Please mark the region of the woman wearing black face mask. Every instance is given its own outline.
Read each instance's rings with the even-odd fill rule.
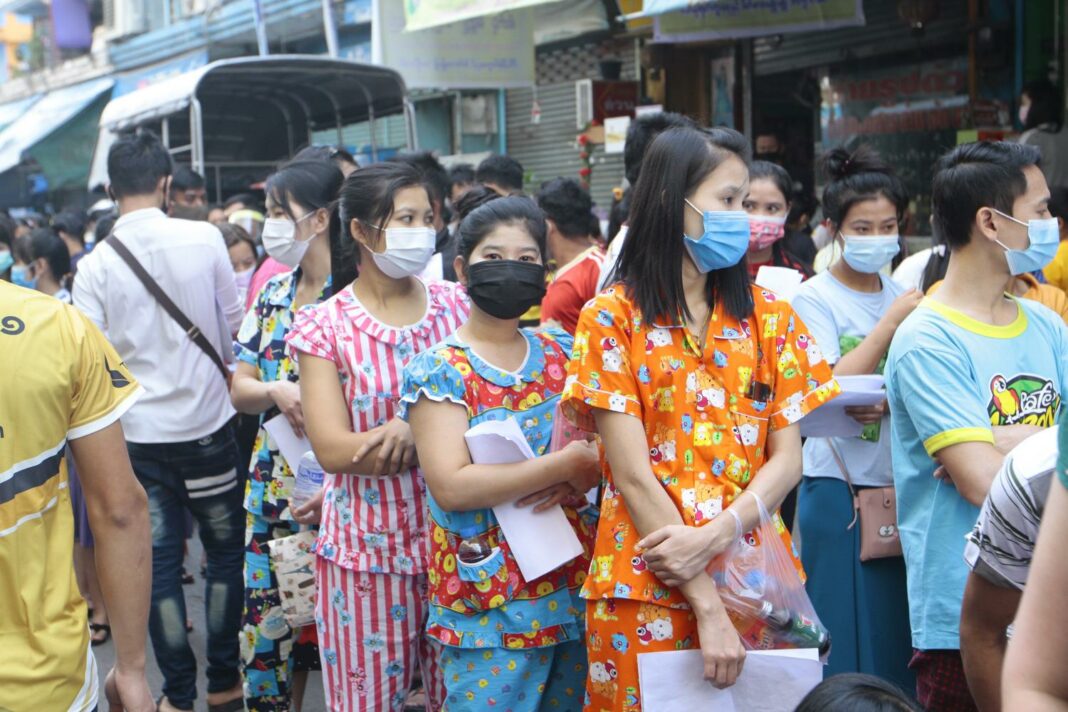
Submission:
[[[454,265],[474,304],[468,322],[437,346],[415,357],[405,368],[401,415],[409,420],[429,493],[429,637],[438,648],[448,699],[467,699],[470,710],[495,702],[503,708],[580,707],[586,673],[582,605],[577,594],[588,567],[596,515],[575,510],[586,502],[582,494],[600,480],[597,450],[587,443],[574,443],[548,455],[555,409],[562,390],[573,340],[565,331],[519,329],[520,316],[544,295],[546,223],[536,205],[527,198],[507,196],[474,210],[460,225],[460,253]],[[515,501],[542,510],[561,503],[586,553],[530,582],[524,578],[491,508]],[[473,465],[464,438],[466,430],[486,420],[514,419],[537,457],[519,464]]]

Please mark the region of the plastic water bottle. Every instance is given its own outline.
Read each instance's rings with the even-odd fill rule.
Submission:
[[[291,509],[302,506],[314,497],[322,489],[324,473],[312,451],[307,451],[301,458],[295,477],[295,482],[290,497]]]
[[[476,527],[466,527],[461,530],[461,540],[458,547],[458,558],[462,563],[471,565],[479,563],[486,559],[492,554],[492,550],[486,541],[481,538]]]

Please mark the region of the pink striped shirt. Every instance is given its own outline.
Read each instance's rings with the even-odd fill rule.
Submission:
[[[362,304],[349,287],[328,300],[298,313],[286,338],[288,348],[335,362],[339,370],[354,432],[365,432],[394,418],[400,398],[405,364],[416,354],[430,348],[457,329],[467,318],[471,306],[463,288],[451,282],[427,282],[427,312],[417,324],[397,328],[381,323]],[[409,574],[426,572],[426,494],[422,473],[415,468],[399,475],[378,477],[328,474],[324,477],[325,494],[317,554],[347,569],[377,573]]]

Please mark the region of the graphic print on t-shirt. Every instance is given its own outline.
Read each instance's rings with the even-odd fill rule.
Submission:
[[[1029,374],[1020,374],[1008,378],[1001,374],[996,374],[990,382],[991,397],[988,403],[987,411],[992,426],[1022,424],[1049,427],[1055,424],[1061,401],[1057,388],[1051,380]]]

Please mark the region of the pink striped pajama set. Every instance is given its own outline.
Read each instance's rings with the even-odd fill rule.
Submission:
[[[426,491],[421,472],[416,468],[398,475],[382,477],[327,474],[319,539],[316,578],[318,594],[316,616],[326,698],[331,711],[401,711],[416,665],[420,665],[430,711],[440,709],[443,692],[439,670],[425,635],[427,613],[426,552]],[[426,313],[418,323],[401,328],[385,325],[368,312],[349,287],[319,305],[303,310],[295,319],[287,340],[290,349],[335,362],[349,403],[353,432],[366,432],[396,417],[404,366],[415,355],[443,340],[464,322],[471,308],[462,287],[449,282],[428,282]]]

